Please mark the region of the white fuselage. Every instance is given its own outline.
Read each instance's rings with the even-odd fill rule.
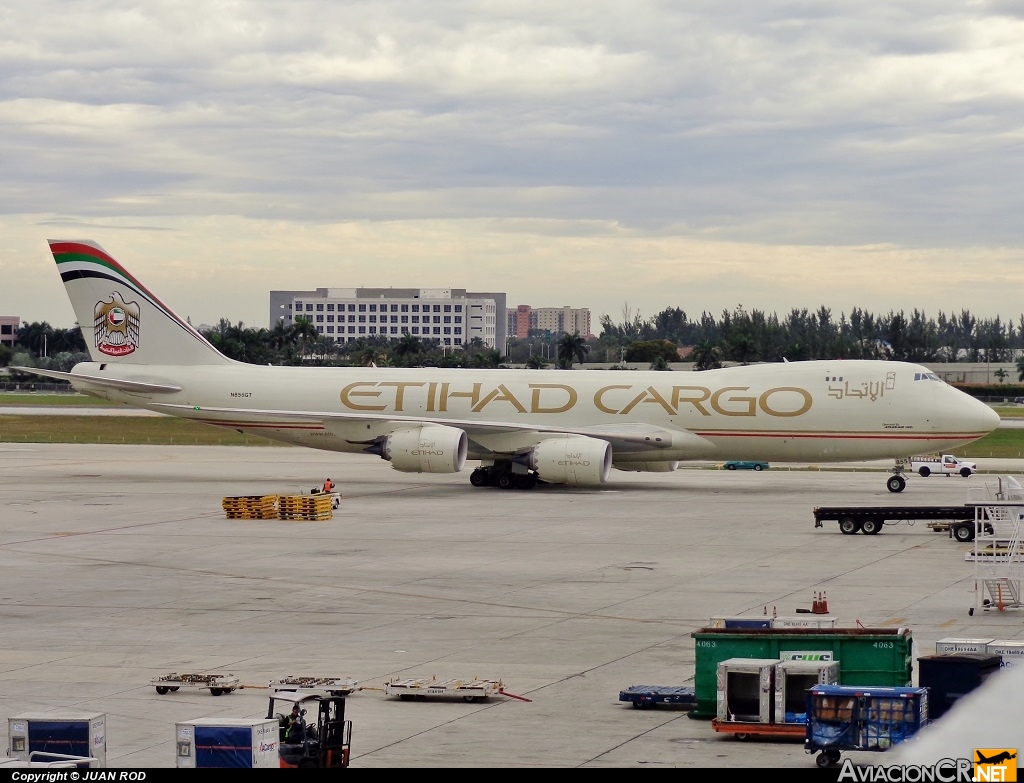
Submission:
[[[503,369],[391,368],[317,368],[244,365],[177,366],[88,363],[77,365],[73,373],[180,386],[181,392],[154,394],[119,391],[76,380],[75,387],[123,403],[231,428],[283,442],[335,451],[360,452],[376,437],[408,422],[435,422],[467,430],[470,437],[469,458],[483,459],[528,448],[562,430],[578,433],[656,429],[666,433],[657,443],[615,442],[614,463],[698,459],[759,459],[779,461],[839,461],[887,458],[952,448],[976,440],[998,425],[998,416],[987,406],[936,378],[920,365],[883,361],[813,361],[736,367],[700,372],[568,371]]]

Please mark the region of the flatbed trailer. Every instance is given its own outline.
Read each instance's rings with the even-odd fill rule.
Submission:
[[[494,694],[502,692],[504,686],[500,680],[482,680],[475,678],[468,680],[451,679],[443,681],[432,678],[393,679],[385,683],[385,696],[399,696],[401,700],[425,699],[429,697],[458,697],[467,702],[475,702],[484,700]]]
[[[150,684],[155,687],[157,693],[163,695],[169,692],[177,691],[183,687],[187,689],[209,689],[211,694],[215,696],[230,693],[240,687],[238,678],[230,674],[184,674],[172,673],[165,676],[152,679]]]
[[[806,724],[802,722],[798,723],[762,723],[731,721],[723,721],[716,718],[711,721],[712,728],[717,732],[733,734],[738,740],[745,740],[753,737],[776,738],[791,738],[804,740],[806,735]]]
[[[695,709],[697,704],[694,686],[673,686],[639,685],[630,687],[619,692],[619,701],[632,703],[634,708],[641,709],[655,705],[670,705],[686,707]]]
[[[977,504],[934,506],[898,506],[818,507],[814,508],[815,528],[822,527],[824,521],[837,521],[842,533],[849,535],[861,532],[870,536],[879,533],[885,524],[895,524],[905,521],[911,524],[917,521],[928,521],[928,527],[937,532],[946,532],[959,542],[973,541],[975,534],[975,518]]]

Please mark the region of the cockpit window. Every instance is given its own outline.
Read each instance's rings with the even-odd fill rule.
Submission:
[[[915,373],[914,381],[924,380],[943,381],[937,374],[929,372],[921,373]]]

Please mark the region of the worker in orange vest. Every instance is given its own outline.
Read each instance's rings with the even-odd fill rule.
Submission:
[[[330,478],[327,478],[323,485],[323,493],[331,493],[335,487],[335,485]]]

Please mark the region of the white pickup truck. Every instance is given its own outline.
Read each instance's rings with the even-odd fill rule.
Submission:
[[[924,477],[934,474],[953,475],[958,474],[966,478],[978,471],[976,463],[958,458],[952,455],[921,455],[910,457],[907,462],[909,469]]]

